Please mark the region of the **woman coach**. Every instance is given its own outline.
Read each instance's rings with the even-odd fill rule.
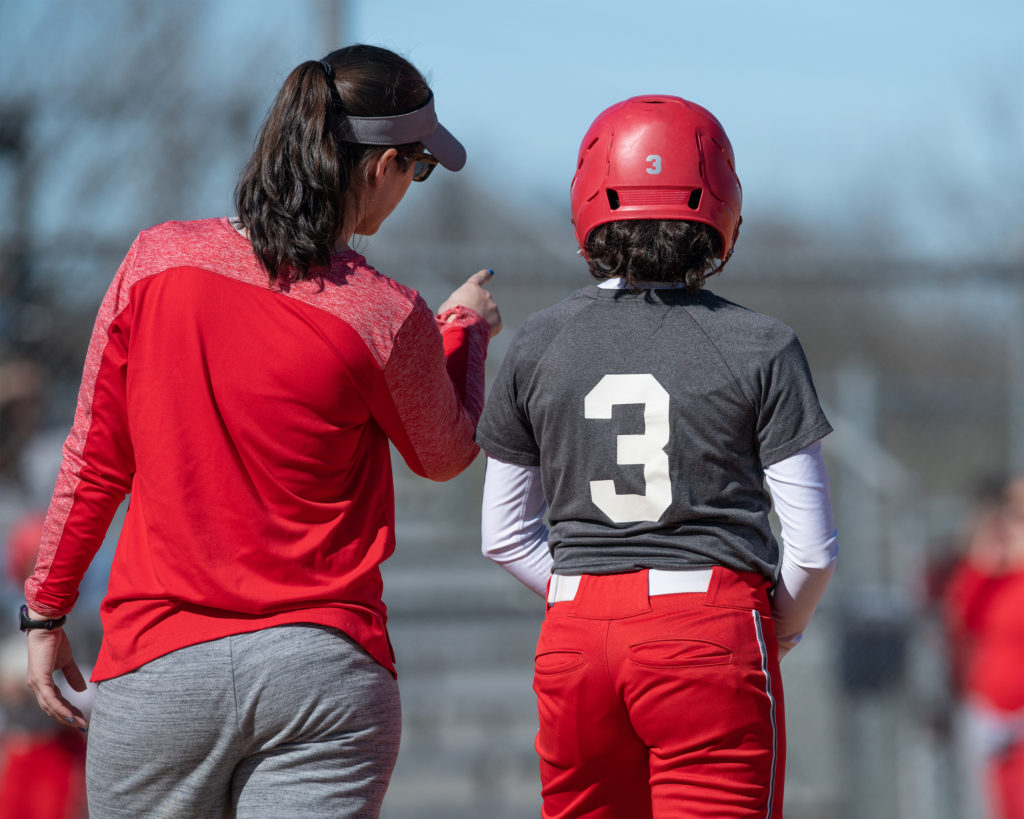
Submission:
[[[373,235],[415,181],[424,181],[437,163],[457,172],[465,162],[465,149],[437,120],[431,89],[411,63],[387,50],[360,44],[296,66],[274,101],[236,191],[237,218],[164,223],[139,234],[103,301],[89,347],[75,421],[67,441],[34,575],[26,582],[29,680],[44,711],[85,730],[85,719],[60,697],[51,675],[59,668],[76,689],[85,686],[61,626],[76,600],[78,585],[121,500],[132,495],[102,608],[104,638],[93,676],[99,687],[90,730],[87,772],[90,813],[99,816],[376,816],[396,758],[401,716],[378,567],[394,550],[394,505],[389,443],[419,475],[443,481],[461,472],[477,455],[472,432],[483,406],[485,353],[501,321],[481,270],[453,293],[435,317],[417,292],[379,273],[348,245],[353,235]]]

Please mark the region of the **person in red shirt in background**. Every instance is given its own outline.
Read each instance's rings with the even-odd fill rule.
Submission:
[[[86,815],[85,782],[85,762],[86,744],[84,735],[71,726],[56,724],[36,708],[31,693],[24,684],[27,670],[22,635],[12,634],[0,643],[0,819],[83,819]],[[23,514],[11,528],[6,541],[5,567],[8,581],[19,586],[32,574],[45,516],[43,512],[32,510]],[[65,687],[62,693],[87,715],[94,689],[78,694]]]
[[[977,751],[981,754],[991,816],[1001,819],[1024,819],[1024,476],[1010,481],[996,502],[981,502],[977,508],[974,527],[964,557],[951,578],[946,597],[948,624],[954,664],[954,678],[969,711],[969,720]]]
[[[300,64],[288,75],[271,108],[236,190],[237,217],[163,223],[140,233],[106,293],[91,339],[76,413],[20,617],[28,636],[29,684],[46,714],[89,731],[86,778],[92,816],[377,816],[397,756],[401,717],[379,567],[395,550],[391,444],[415,473],[442,482],[462,472],[479,453],[472,436],[484,404],[484,362],[489,339],[502,327],[498,309],[484,286],[492,272],[479,270],[433,313],[418,293],[377,271],[349,245],[354,235],[374,235],[415,181],[424,181],[438,163],[455,172],[465,163],[465,148],[438,122],[431,90],[415,66],[387,49],[356,44]],[[59,693],[52,676],[59,669],[76,691],[85,685],[62,627],[78,596],[78,586],[118,507],[131,494],[101,611],[104,635],[92,677],[99,685],[90,722]]]

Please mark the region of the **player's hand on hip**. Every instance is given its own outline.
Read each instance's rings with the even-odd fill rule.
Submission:
[[[63,697],[53,678],[54,671],[61,671],[74,691],[86,691],[86,682],[73,657],[70,643],[63,629],[50,630],[30,630],[27,635],[28,651],[28,685],[35,695],[40,708],[52,718],[62,723],[71,725],[87,731],[88,723],[82,712]]]
[[[456,289],[440,307],[439,312],[443,312],[452,307],[459,305],[463,306],[476,312],[486,320],[490,328],[490,334],[493,338],[502,328],[500,312],[491,294],[484,286],[493,276],[493,270],[480,270],[468,278],[466,282]]]

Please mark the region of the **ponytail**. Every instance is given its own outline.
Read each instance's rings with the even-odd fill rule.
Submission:
[[[382,48],[358,45],[335,51],[322,61],[306,61],[295,68],[285,80],[260,130],[256,146],[242,173],[234,196],[239,220],[247,229],[255,253],[266,269],[271,281],[282,285],[320,275],[329,266],[332,249],[344,226],[346,196],[354,181],[365,178],[371,161],[382,149],[340,140],[345,116],[389,116],[413,110],[427,99],[431,92],[419,72],[404,59]]]

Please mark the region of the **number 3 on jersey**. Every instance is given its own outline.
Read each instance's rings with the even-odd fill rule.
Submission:
[[[613,405],[643,404],[644,410],[644,433],[618,435],[616,462],[620,465],[642,465],[646,487],[644,494],[617,494],[613,480],[594,480],[590,482],[591,497],[596,506],[614,522],[657,521],[673,502],[668,456],[665,450],[670,440],[669,408],[670,396],[652,374],[610,374],[604,376],[584,399],[584,414],[586,419],[611,419]]]

